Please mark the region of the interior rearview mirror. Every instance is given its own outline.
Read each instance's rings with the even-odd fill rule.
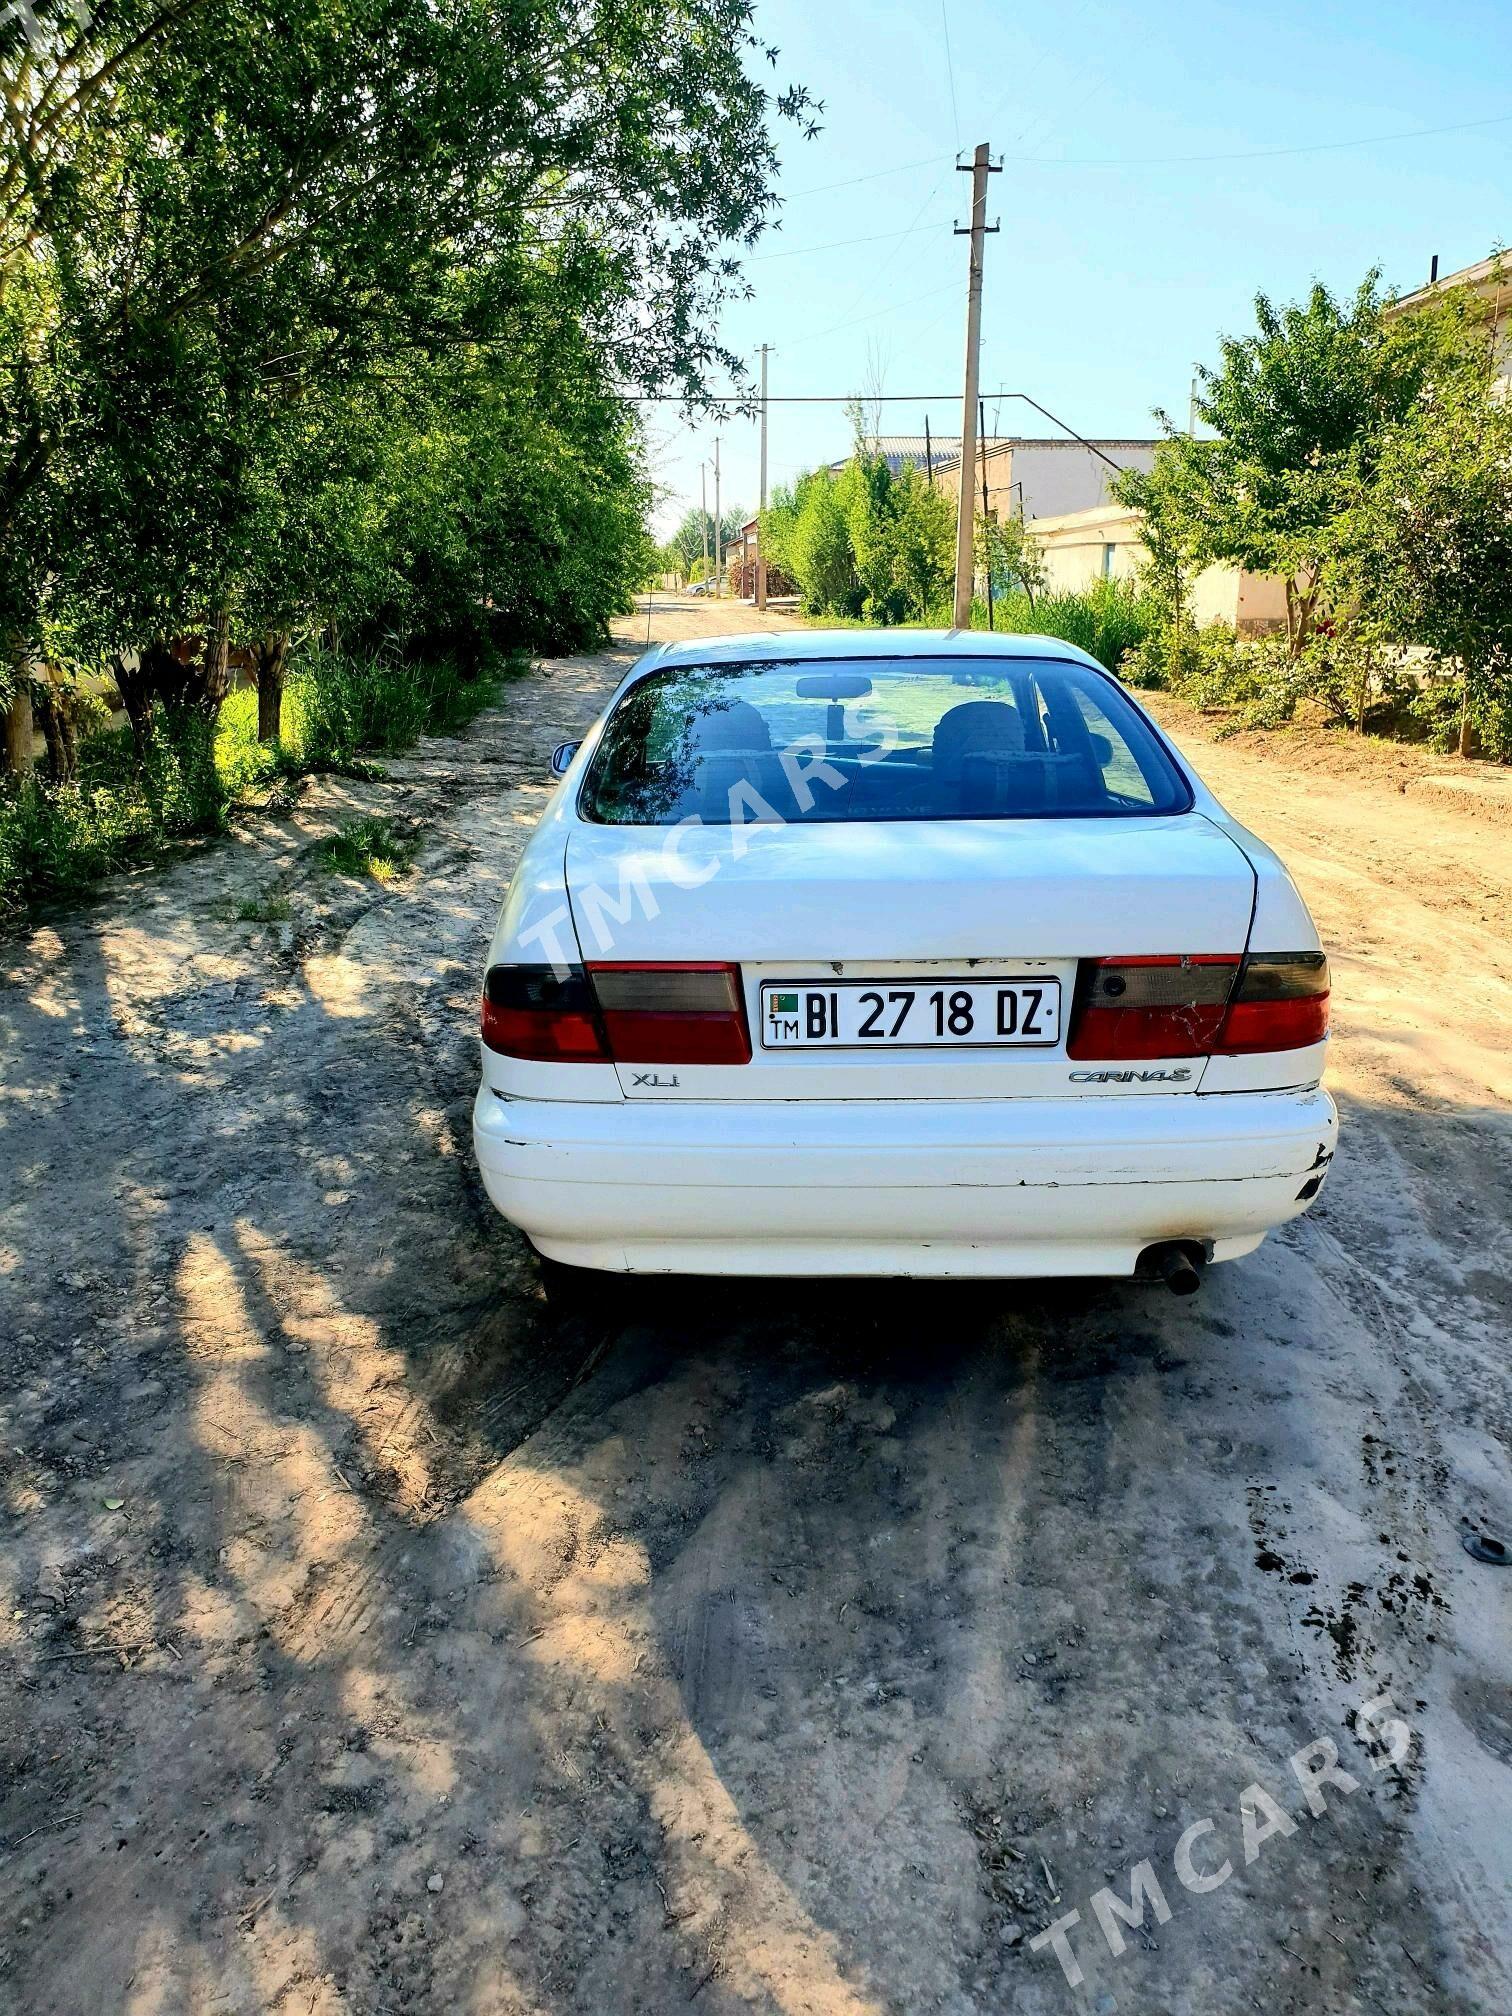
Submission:
[[[821,673],[801,676],[797,679],[795,689],[797,696],[805,698],[823,698],[833,702],[865,697],[872,692],[872,682],[868,675],[836,669]]]
[[[566,742],[556,746],[552,753],[550,766],[552,776],[561,778],[569,768],[581,745],[577,742]]]

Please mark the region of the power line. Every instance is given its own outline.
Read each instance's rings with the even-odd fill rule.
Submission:
[[[934,230],[935,226],[914,225],[899,231],[828,242],[824,244],[792,248],[746,260],[745,264],[762,263],[769,260],[787,258],[852,246],[889,241]]]
[[[815,185],[799,190],[786,192],[786,198],[791,201],[814,194],[825,193],[932,166],[954,159],[951,155],[943,154],[870,172],[821,185]]]
[[[1512,113],[1425,129],[1416,129],[1280,148],[1168,156],[1051,157],[1042,155],[1005,155],[999,158],[1014,164],[1047,168],[1078,166],[1136,167],[1218,163],[1283,158],[1408,142],[1512,124]],[[788,200],[857,185],[941,163],[953,157],[942,155],[788,193]]]
[[[1453,125],[1291,147],[1157,157],[1003,157],[1020,165],[1061,166],[1140,166],[1206,164],[1297,156],[1437,137],[1512,123],[1512,113]]]
[[[994,392],[981,394],[981,399],[1001,403],[1008,400],[1018,400],[1028,404],[1070,438],[1119,472],[1125,467],[1031,396],[1021,391],[1000,389]],[[916,406],[959,402],[961,392],[937,395],[867,394],[867,404],[902,403]],[[771,395],[768,404],[834,405],[847,406],[856,401],[856,393],[834,395]],[[625,403],[681,403],[685,394],[620,394]],[[731,393],[711,396],[713,403],[736,405],[749,400],[749,395]]]

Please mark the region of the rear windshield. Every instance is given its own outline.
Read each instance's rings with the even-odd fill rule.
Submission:
[[[960,658],[691,665],[652,674],[625,695],[610,717],[583,786],[579,811],[592,822],[660,827],[695,818],[707,824],[1126,816],[1186,811],[1193,802],[1187,784],[1144,718],[1112,681],[1077,663],[1061,660]]]

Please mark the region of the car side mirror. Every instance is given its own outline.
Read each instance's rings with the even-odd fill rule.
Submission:
[[[550,762],[551,775],[557,778],[562,777],[570,767],[581,745],[577,742],[566,742],[559,745],[553,750]]]

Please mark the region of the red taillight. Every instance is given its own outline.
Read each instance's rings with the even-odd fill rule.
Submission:
[[[1326,956],[1320,952],[1252,955],[1247,958],[1217,1045],[1219,1054],[1247,1054],[1305,1048],[1324,1040],[1329,1030],[1330,975]]]
[[[751,1050],[737,966],[706,962],[603,962],[588,967],[612,1055],[617,1062],[655,1064],[743,1064],[750,1061]]]
[[[481,1031],[483,1044],[496,1053],[530,1060],[575,1063],[608,1062],[609,1057],[597,1009],[586,975],[580,967],[560,969],[547,965],[495,965],[488,970],[483,993]]]
[[[1304,1049],[1328,1034],[1329,975],[1326,957],[1320,952],[1249,955],[1198,955],[1089,960],[1082,962],[1067,1052],[1070,1059],[1112,1062]]]
[[[1193,1057],[1211,1054],[1216,1044],[1239,963],[1238,955],[1180,955],[1082,961],[1067,1052],[1075,1060],[1117,1061]]]

